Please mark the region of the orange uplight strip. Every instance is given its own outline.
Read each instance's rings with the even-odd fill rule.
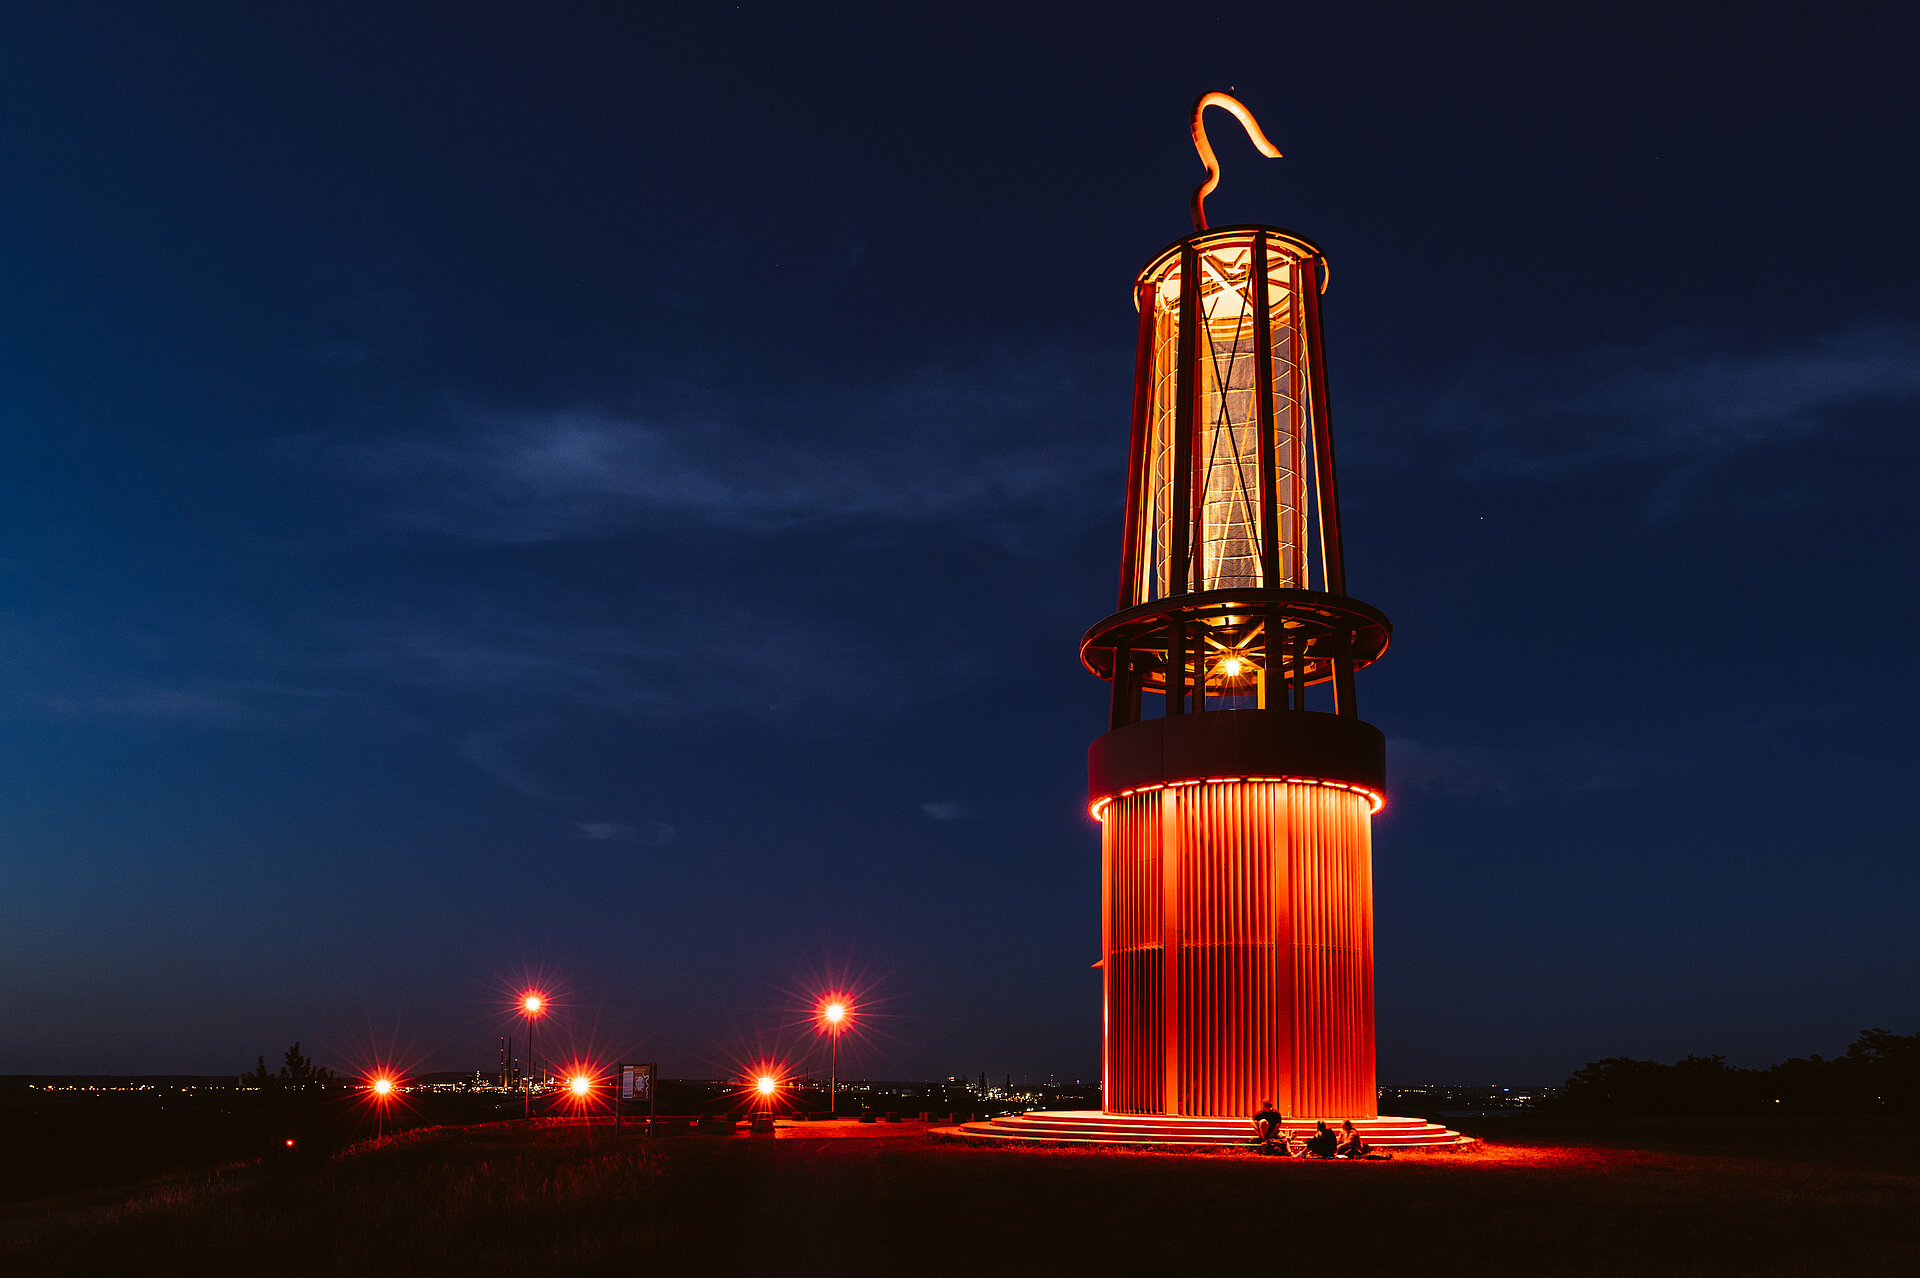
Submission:
[[[1379,813],[1384,807],[1384,794],[1367,787],[1329,779],[1297,776],[1235,776],[1166,782],[1130,788],[1094,801],[1089,808],[1090,816],[1097,821],[1104,821],[1106,810],[1114,799],[1171,788],[1200,785],[1230,784],[1243,782],[1296,784],[1328,788],[1358,794],[1368,799],[1370,815]]]

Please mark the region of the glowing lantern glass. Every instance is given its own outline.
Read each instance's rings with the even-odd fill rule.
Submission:
[[[1320,542],[1316,527],[1314,398],[1316,361],[1308,356],[1317,336],[1318,250],[1302,239],[1271,229],[1225,230],[1184,240],[1149,263],[1135,285],[1140,318],[1140,413],[1144,418],[1131,509],[1130,581],[1124,603],[1141,604],[1195,591],[1271,587],[1307,588],[1314,577],[1308,551]]]

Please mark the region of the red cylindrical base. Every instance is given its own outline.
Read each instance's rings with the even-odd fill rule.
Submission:
[[[1246,1117],[1270,1100],[1285,1114],[1372,1119],[1376,1114],[1369,797],[1350,788],[1302,781],[1237,779],[1167,785],[1118,795],[1103,810],[1103,907],[1105,1014],[1105,1108],[1108,1113]]]

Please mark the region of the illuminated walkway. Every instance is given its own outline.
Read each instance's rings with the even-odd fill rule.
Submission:
[[[1253,1143],[1250,1120],[1149,1115],[1111,1115],[1096,1111],[1036,1111],[937,1130],[965,1137],[987,1140],[1098,1144],[1103,1143],[1185,1146],[1246,1146]],[[1453,1148],[1472,1142],[1459,1133],[1416,1118],[1383,1117],[1353,1120],[1364,1141],[1385,1148]],[[1314,1119],[1287,1119],[1289,1131],[1304,1137],[1315,1131]]]

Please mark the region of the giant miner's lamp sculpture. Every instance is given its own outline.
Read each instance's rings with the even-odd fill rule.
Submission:
[[[1385,654],[1392,630],[1385,615],[1348,594],[1320,314],[1329,271],[1321,249],[1302,235],[1264,224],[1208,228],[1203,202],[1220,178],[1202,119],[1209,105],[1231,111],[1266,156],[1280,156],[1241,102],[1216,92],[1195,102],[1191,131],[1208,175],[1191,200],[1195,232],[1154,255],[1134,281],[1138,320],[1128,485],[1117,610],[1083,638],[1082,663],[1112,685],[1110,726],[1089,750],[1090,808],[1102,827],[1103,1113],[1030,1115],[962,1128],[978,1136],[1211,1143],[1250,1139],[1249,1116],[1269,1099],[1302,1127],[1317,1119],[1353,1119],[1375,1144],[1446,1143],[1458,1137],[1434,1125],[1376,1115],[1370,818],[1383,804],[1385,737],[1357,714],[1354,674]]]

